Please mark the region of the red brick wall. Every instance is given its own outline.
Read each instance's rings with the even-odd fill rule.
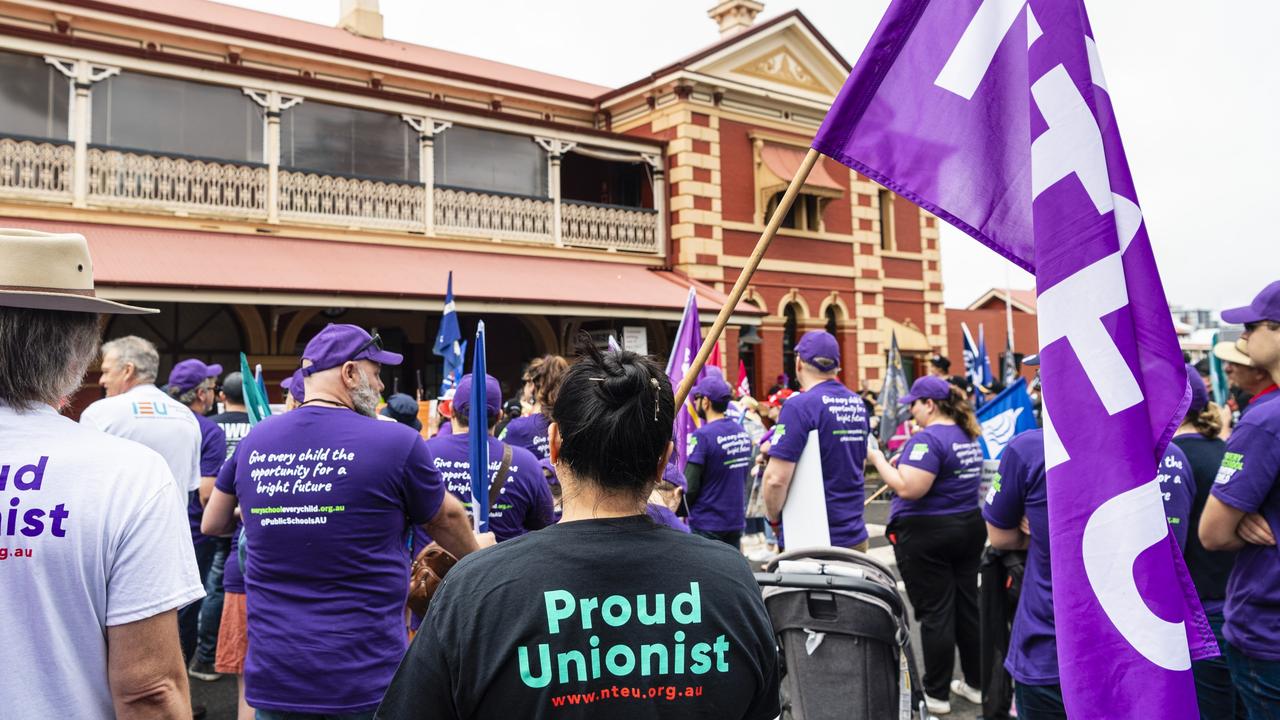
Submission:
[[[922,248],[920,230],[919,208],[905,198],[895,197],[893,205],[894,221],[894,233],[895,247],[898,251],[909,252],[920,252]]]
[[[755,210],[753,152],[751,141],[748,134],[752,126],[723,119],[719,122],[722,199],[722,220],[749,223],[753,221]],[[733,252],[729,254],[749,255],[749,250],[743,253]]]

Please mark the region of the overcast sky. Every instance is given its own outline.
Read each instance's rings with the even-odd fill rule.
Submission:
[[[1262,285],[1280,278],[1280,240],[1271,208],[1277,207],[1280,118],[1280,45],[1273,36],[1280,23],[1280,1],[1242,0],[1226,3],[1185,0],[1094,0],[1087,5],[1147,226],[1159,261],[1168,299],[1174,304],[1217,308],[1247,303]],[[387,37],[469,54],[608,86],[621,86],[718,39],[718,30],[705,13],[714,0],[467,0],[381,0]],[[1031,277],[944,223],[942,248],[946,304],[962,307],[992,286],[1032,287]],[[876,25],[889,0],[768,0],[762,20],[798,7],[853,64]],[[339,0],[233,0],[234,4],[330,25],[337,24]]]

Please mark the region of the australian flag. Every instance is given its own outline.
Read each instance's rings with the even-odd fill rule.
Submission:
[[[433,353],[443,358],[444,368],[443,378],[440,389],[440,397],[444,396],[456,386],[463,373],[463,350],[452,289],[452,274],[450,270],[443,314],[439,330],[436,337]]]

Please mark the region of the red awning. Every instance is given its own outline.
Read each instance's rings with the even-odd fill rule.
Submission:
[[[791,182],[802,164],[807,151],[803,149],[765,142],[760,150],[763,163],[776,177],[785,182]],[[842,192],[848,188],[830,175],[821,159],[814,166],[805,183],[808,186],[814,186]]]
[[[270,302],[270,293],[338,295],[404,299],[443,299],[448,271],[454,272],[455,292],[462,303],[473,302],[681,311],[691,285],[696,288],[700,312],[718,312],[728,298],[725,294],[675,272],[645,265],[560,257],[535,256],[260,235],[0,217],[0,226],[22,227],[49,232],[78,232],[87,238],[94,264],[95,282],[100,287],[199,289],[264,293],[263,302]],[[735,313],[739,320],[762,315],[750,303],[741,303]]]

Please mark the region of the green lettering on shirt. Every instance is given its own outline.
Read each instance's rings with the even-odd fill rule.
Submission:
[[[1224,454],[1222,461],[1222,467],[1230,469],[1234,471],[1238,471],[1243,469],[1244,457],[1242,453],[1228,452]]]
[[[912,461],[918,461],[924,458],[928,451],[928,446],[923,443],[918,443],[913,445],[909,458]]]

